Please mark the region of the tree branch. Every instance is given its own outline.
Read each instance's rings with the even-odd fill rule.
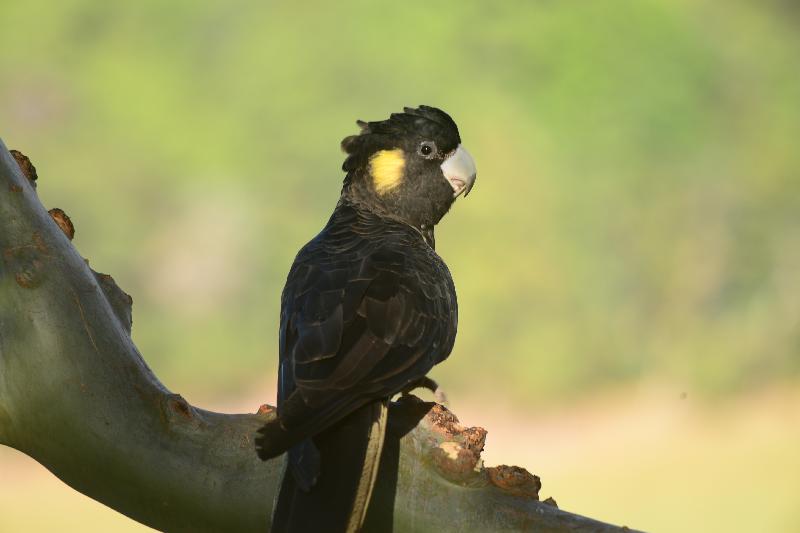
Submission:
[[[0,442],[28,454],[73,488],[144,524],[167,531],[266,531],[283,464],[283,457],[266,463],[257,460],[253,441],[256,429],[275,414],[267,405],[254,414],[220,414],[193,407],[179,395],[171,393],[155,378],[130,339],[131,299],[106,275],[94,273],[70,242],[72,225],[62,210],[46,211],[36,196],[33,167],[18,155],[19,164],[0,141]],[[480,456],[486,432],[479,428],[464,428],[445,408],[409,397],[391,405],[390,425],[397,434],[397,449],[386,453],[387,474],[381,477],[367,525],[389,517],[397,531],[454,531],[520,529],[542,531],[612,532],[623,529],[559,510],[538,500],[539,479],[516,467],[483,468]]]

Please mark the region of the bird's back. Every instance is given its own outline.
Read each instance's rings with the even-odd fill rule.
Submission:
[[[340,204],[324,229],[299,252],[290,271],[282,297],[280,345],[279,415],[287,427],[293,426],[292,411],[285,411],[283,403],[298,391],[307,406],[329,411],[331,404],[358,402],[359,398],[389,397],[427,373],[434,365],[447,357],[452,349],[457,327],[457,302],[450,271],[418,230],[400,222],[375,215],[347,204]],[[308,411],[302,408],[302,423],[308,424]]]

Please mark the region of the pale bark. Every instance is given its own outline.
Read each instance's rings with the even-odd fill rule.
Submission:
[[[34,188],[0,140],[0,442],[28,454],[73,488],[144,524],[166,531],[267,531],[272,503],[283,465],[283,458],[264,463],[256,457],[253,441],[256,429],[275,414],[269,407],[256,414],[222,414],[195,408],[165,388],[148,368],[130,338],[131,300],[109,277],[93,273],[38,198]],[[506,530],[605,532],[623,529],[556,509],[538,500],[538,478],[513,467],[483,469],[479,460],[485,432],[479,428],[462,428],[448,411],[409,398],[391,407],[395,430],[410,425],[429,410],[420,423],[399,441],[396,482],[391,472],[392,452],[387,452],[387,473],[380,482],[368,523],[378,529],[382,520],[392,520],[396,531],[483,531]]]

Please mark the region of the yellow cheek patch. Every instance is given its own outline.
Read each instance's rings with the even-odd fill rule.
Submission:
[[[375,189],[379,195],[382,195],[398,186],[402,181],[404,174],[405,160],[402,148],[392,150],[382,150],[373,155],[369,160],[369,171],[372,178]]]

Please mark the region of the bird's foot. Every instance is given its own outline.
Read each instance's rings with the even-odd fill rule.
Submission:
[[[403,395],[408,395],[414,390],[420,388],[426,389],[433,393],[435,401],[440,404],[449,407],[449,401],[444,391],[435,380],[426,376],[411,384],[400,393]]]

